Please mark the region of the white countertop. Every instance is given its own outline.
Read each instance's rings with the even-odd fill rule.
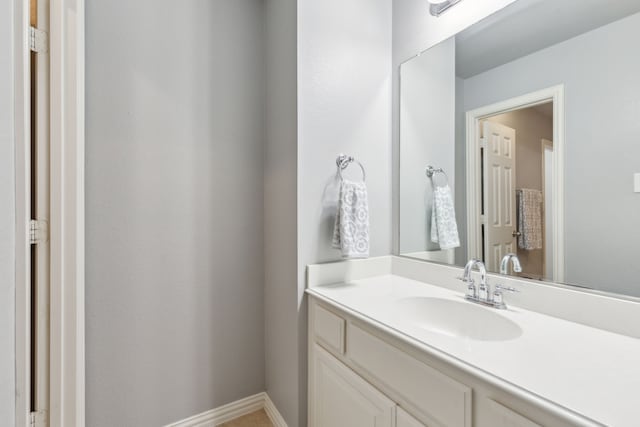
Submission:
[[[486,308],[517,323],[522,329],[521,336],[505,341],[481,341],[449,336],[425,329],[393,307],[393,302],[411,296],[440,298],[463,301],[463,294],[441,287],[395,275],[384,275],[330,285],[319,285],[307,290],[310,294],[322,297],[396,331],[409,338],[450,356],[472,367],[595,421],[610,426],[640,426],[640,340],[511,306],[506,310]],[[510,298],[506,295],[507,305]]]

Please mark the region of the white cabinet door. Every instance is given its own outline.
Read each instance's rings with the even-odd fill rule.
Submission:
[[[314,345],[313,358],[313,371],[310,412],[310,427],[393,427],[395,418],[395,404],[380,392],[327,352],[317,345]]]
[[[414,418],[401,408],[397,407],[396,409],[397,413],[396,423],[396,427],[427,427]]]

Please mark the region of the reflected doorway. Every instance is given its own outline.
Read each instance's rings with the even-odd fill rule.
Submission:
[[[553,103],[549,102],[535,106],[523,108],[483,119],[481,123],[481,159],[483,171],[483,194],[482,209],[484,213],[483,230],[483,243],[485,264],[493,271],[498,271],[502,257],[509,253],[517,254],[523,270],[519,275],[530,278],[539,279],[545,277],[546,263],[545,229],[553,230],[545,225],[551,222],[551,217],[545,216],[547,196],[552,189],[550,180],[546,186],[543,178],[545,170],[545,156],[552,161],[553,147],[551,140],[553,136]],[[543,140],[550,142],[546,153],[540,149]]]
[[[541,280],[546,277],[561,280],[563,269],[561,198],[562,193],[561,150],[555,142],[562,124],[556,122],[561,117],[557,97],[543,91],[484,107],[467,113],[467,149],[468,187],[470,199],[476,201],[468,205],[469,255],[483,260],[489,271],[499,272],[501,259],[508,253],[516,253],[522,266],[522,273],[508,272],[524,277]],[[561,96],[561,90],[556,90],[557,94]]]

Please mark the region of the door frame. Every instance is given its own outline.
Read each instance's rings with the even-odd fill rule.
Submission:
[[[547,201],[547,182],[546,175],[547,171],[546,164],[546,157],[547,147],[551,147],[552,156],[551,158],[553,162],[554,151],[553,142],[547,139],[543,138],[541,140],[541,171],[543,195],[543,200]],[[543,258],[543,275],[546,276],[547,262],[548,254],[546,251],[548,241],[547,236],[548,229],[547,228],[547,221],[543,221],[543,228],[542,232],[543,236],[543,246],[545,249],[545,255]],[[548,204],[544,204],[543,216],[546,217]],[[550,203],[553,204],[553,198]],[[554,174],[552,170],[550,174]]]
[[[554,146],[553,169],[554,178],[553,189],[553,240],[552,245],[554,250],[553,265],[554,274],[552,280],[561,283],[564,279],[564,175],[563,171],[565,142],[565,120],[564,85],[561,84],[474,109],[466,112],[466,167],[467,213],[467,244],[468,258],[480,258],[482,253],[482,240],[479,236],[482,228],[481,206],[482,182],[480,162],[480,121],[492,116],[553,101],[553,136]]]
[[[50,66],[50,136],[51,214],[49,224],[51,252],[50,269],[50,409],[48,417],[50,427],[85,427],[85,331],[84,308],[84,11],[84,0],[50,0],[49,44]],[[16,427],[30,426],[30,336],[31,332],[30,309],[30,246],[29,241],[30,201],[30,117],[29,0],[14,0],[14,113],[16,236],[15,293]]]

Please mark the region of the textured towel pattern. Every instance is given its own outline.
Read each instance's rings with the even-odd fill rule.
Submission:
[[[518,228],[520,232],[518,239],[518,248],[525,250],[531,250],[542,249],[542,191],[531,189],[518,189]]]
[[[367,194],[367,189],[364,182],[355,182],[347,180],[342,180],[340,190],[340,196],[335,220],[332,246],[341,250],[343,258],[367,258],[369,255],[369,216]]]
[[[435,186],[433,194],[433,208],[431,218],[431,241],[438,244],[442,250],[455,248],[460,246],[459,238],[451,189],[448,184],[444,186]]]

